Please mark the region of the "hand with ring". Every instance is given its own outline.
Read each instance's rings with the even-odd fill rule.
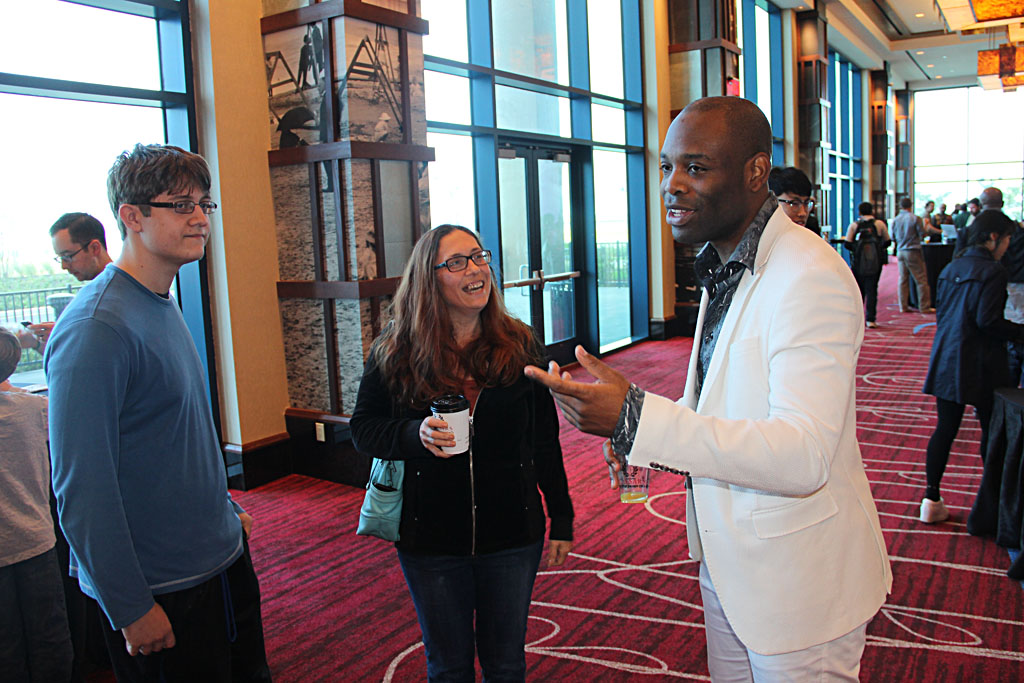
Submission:
[[[452,457],[441,449],[455,446],[455,436],[443,419],[431,415],[423,419],[419,428],[419,435],[422,445],[435,456],[443,458]]]

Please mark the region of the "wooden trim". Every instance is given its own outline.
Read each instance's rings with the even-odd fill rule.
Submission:
[[[309,184],[309,194],[311,214],[311,236],[313,251],[313,259],[314,279],[319,280],[327,279],[325,261],[323,253],[324,247],[323,219],[318,168],[317,164],[308,164]]]
[[[377,296],[389,296],[394,294],[402,277],[391,278],[378,278],[371,280],[347,281],[279,281],[277,284],[278,298],[327,299],[362,299]]]
[[[351,148],[351,158],[407,161],[419,161],[428,162],[435,161],[434,149],[428,146],[408,144],[399,144],[353,141],[349,143]]]
[[[411,86],[409,62],[408,32],[399,30],[399,74],[400,90],[402,97],[402,113],[403,143],[411,145],[413,141],[412,132],[411,93]]]
[[[337,99],[334,95],[333,85],[336,68],[334,63],[335,51],[330,47],[334,45],[334,35],[332,22],[326,19],[322,21],[321,30],[324,54],[321,56],[324,64],[324,81],[331,87],[325,87],[325,97],[328,90],[332,93],[326,100],[324,104],[324,113],[328,123],[328,133],[326,141],[321,141],[321,145],[327,142],[333,142],[337,139],[338,127],[338,112],[335,106]],[[321,120],[320,125],[324,125]]]
[[[222,445],[222,451],[238,455],[255,451],[290,439],[290,435],[286,431],[239,445],[231,443],[226,443]]]
[[[427,21],[411,14],[389,10],[378,6],[367,4],[359,0],[327,0],[309,6],[263,17],[260,21],[261,34],[265,35],[269,33],[302,26],[322,20],[340,17],[349,17],[406,30],[424,35],[429,32],[429,25]]]
[[[379,159],[374,159],[370,165],[371,194],[373,221],[373,232],[374,236],[373,249],[375,257],[376,277],[386,277],[387,267],[386,262],[385,235],[383,215],[383,192],[381,184],[381,168]]]
[[[341,141],[268,151],[268,164],[273,167],[342,159],[372,159],[406,161],[435,161],[434,148],[420,145],[415,145],[349,141]]]
[[[712,38],[698,41],[672,44],[667,47],[670,54],[713,48],[723,48],[728,51],[737,54],[741,54],[741,48],[735,43],[723,38]]]
[[[323,305],[328,383],[329,401],[332,412],[339,412],[341,403],[341,385],[339,369],[336,308],[334,299],[323,299]]]
[[[301,419],[336,424],[348,425],[351,417],[347,415],[339,415],[304,409],[290,407],[285,410],[285,416]]]
[[[350,242],[348,231],[348,204],[347,199],[348,185],[343,185],[343,179],[347,178],[346,174],[341,172],[339,160],[332,160],[330,164],[335,190],[335,227],[337,235],[337,241],[339,272],[339,277],[352,277],[354,270],[351,263]]]

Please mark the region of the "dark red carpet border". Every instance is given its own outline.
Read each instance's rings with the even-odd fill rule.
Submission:
[[[1006,578],[1007,554],[991,542],[970,537],[963,526],[981,476],[977,422],[965,418],[944,482],[944,495],[954,516],[948,523],[926,527],[915,518],[923,490],[925,445],[934,425],[933,399],[920,393],[933,335],[934,316],[898,313],[894,299],[896,265],[885,268],[881,285],[878,329],[867,330],[858,368],[858,435],[892,560],[895,580],[890,600],[869,627],[861,679],[865,681],[1015,681],[1024,679],[1024,602],[1020,585]],[[646,505],[623,506],[609,489],[597,438],[584,436],[563,424],[562,443],[577,515],[576,545],[567,565],[556,571],[543,570],[537,580],[528,635],[528,678],[541,681],[707,680],[702,617],[695,564],[686,557],[683,486],[679,479],[658,472],[652,483],[652,500]],[[253,491],[233,494],[257,520],[251,547],[261,581],[268,654],[276,681],[425,681],[425,662],[414,612],[391,544],[354,534],[363,491],[299,476],[291,476]],[[645,389],[676,398],[681,394],[691,339],[641,343],[608,359]]]

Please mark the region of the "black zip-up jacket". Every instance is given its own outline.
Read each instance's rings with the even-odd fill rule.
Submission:
[[[481,389],[474,412],[470,454],[448,458],[436,457],[424,448],[418,436],[419,425],[430,411],[396,406],[372,355],[366,364],[350,426],[355,447],[361,452],[380,459],[405,461],[402,516],[397,547],[406,552],[434,555],[465,555],[490,553],[532,544],[544,537],[545,517],[538,485],[551,520],[550,539],[572,540],[573,511],[561,452],[556,407],[546,388],[522,376],[511,386]]]
[[[1004,311],[1007,295],[1007,273],[1003,266],[993,258],[992,251],[977,245],[968,249],[944,268],[938,279],[937,327],[923,393],[965,405],[991,405],[994,389],[1014,384],[1009,376],[1006,341],[1024,342],[1024,326],[1005,320]]]

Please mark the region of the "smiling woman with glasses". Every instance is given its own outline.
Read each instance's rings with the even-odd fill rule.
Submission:
[[[573,514],[558,436],[558,419],[549,391],[523,376],[525,365],[545,362],[546,351],[529,326],[507,313],[491,263],[491,252],[482,248],[478,236],[466,228],[446,224],[426,233],[414,247],[392,304],[393,318],[371,348],[350,424],[355,448],[377,459],[405,462],[398,555],[423,632],[429,680],[473,680],[475,645],[486,680],[525,680],[525,634],[533,585],[543,551],[546,509],[550,520],[549,567],[563,564],[571,547]],[[468,451],[456,453],[454,436],[443,419],[430,415],[430,401],[449,394],[464,396],[470,407],[471,433]]]

